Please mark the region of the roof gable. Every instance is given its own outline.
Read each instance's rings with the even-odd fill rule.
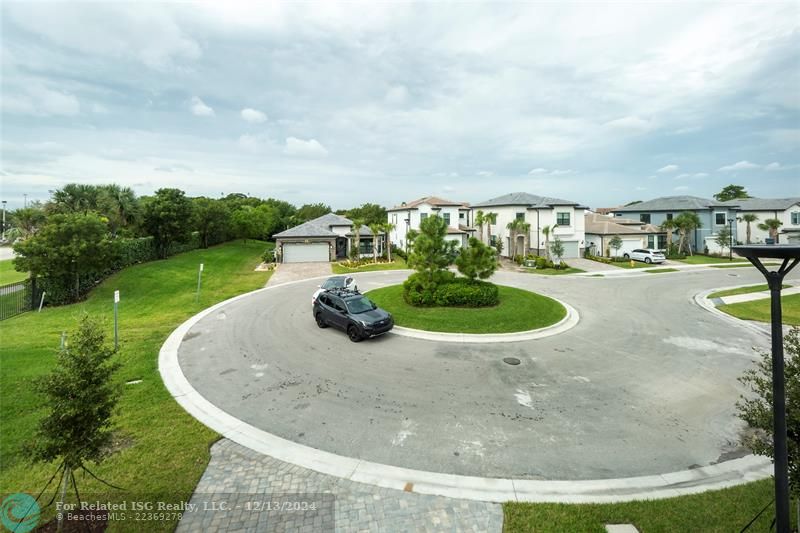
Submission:
[[[658,198],[615,209],[615,212],[665,211],[698,210],[704,210],[713,207],[720,207],[726,204],[714,200],[691,196],[671,196]]]
[[[571,201],[553,197],[545,197],[523,192],[515,192],[487,200],[473,205],[474,208],[483,207],[512,206],[516,205],[534,208],[546,208],[560,205],[565,206],[572,206],[581,207],[578,202]]]

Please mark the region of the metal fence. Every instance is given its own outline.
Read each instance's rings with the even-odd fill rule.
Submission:
[[[35,281],[29,279],[19,282],[0,286],[0,320],[4,320],[33,309],[36,304],[36,292]]]

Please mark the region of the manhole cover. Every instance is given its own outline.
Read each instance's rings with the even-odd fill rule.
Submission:
[[[507,364],[512,365],[519,365],[520,363],[520,359],[513,357],[507,357],[502,360]]]

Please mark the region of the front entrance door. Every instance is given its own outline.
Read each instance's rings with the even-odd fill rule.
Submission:
[[[347,245],[348,239],[345,237],[337,237],[336,242],[336,259],[345,259],[347,256]]]

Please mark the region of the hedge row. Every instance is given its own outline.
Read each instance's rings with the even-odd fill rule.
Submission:
[[[72,276],[61,278],[36,278],[37,292],[46,291],[45,302],[49,305],[63,305],[83,299],[95,286],[112,274],[129,266],[159,259],[153,236],[139,238],[128,238],[115,241],[115,251],[114,258],[107,268],[102,271],[84,273],[76,279]],[[170,247],[168,255],[173,255],[193,250],[200,247],[200,240],[198,232],[194,232],[187,243],[177,243]],[[218,244],[218,242],[211,242],[208,244]]]
[[[404,283],[404,298],[407,303],[414,306],[474,307],[485,307],[497,305],[499,301],[498,287],[494,284],[479,280],[471,280],[467,278],[457,278],[450,272],[443,272],[435,284],[430,285],[418,274],[411,275]]]

